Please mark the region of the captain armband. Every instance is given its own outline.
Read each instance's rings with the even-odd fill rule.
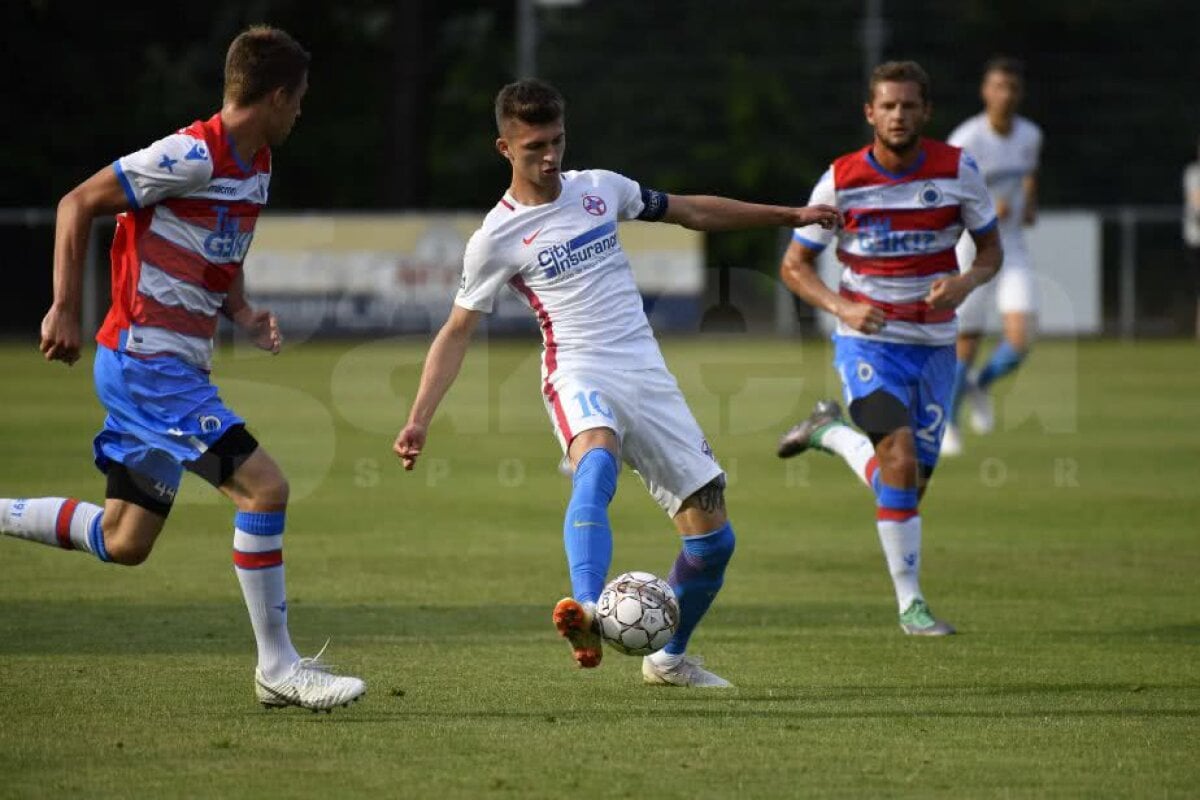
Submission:
[[[668,197],[667,193],[645,188],[641,188],[641,196],[644,206],[641,213],[637,216],[638,220],[654,222],[661,220],[666,214],[668,207]]]

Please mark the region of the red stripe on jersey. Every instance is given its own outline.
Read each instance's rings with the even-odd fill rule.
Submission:
[[[895,509],[879,507],[877,510],[877,520],[882,521],[886,521],[903,522],[918,516],[919,512],[917,509]]]
[[[851,232],[869,230],[882,225],[893,231],[938,231],[960,222],[961,210],[959,205],[950,205],[934,208],[912,209],[893,209],[861,207],[848,208],[844,213],[845,222],[844,231]]]
[[[139,293],[134,300],[131,317],[131,321],[142,326],[163,328],[188,336],[209,339],[215,334],[217,323],[216,317],[192,312],[182,307],[165,305],[150,297]]]
[[[836,252],[839,260],[856,274],[895,277],[904,277],[927,276],[940,273],[953,273],[958,271],[956,251],[952,248],[934,253],[897,257],[869,257],[857,255],[841,249]]]
[[[863,294],[841,287],[838,293],[843,297],[854,302],[866,303],[884,312],[887,319],[896,321],[923,324],[932,324],[948,322],[955,318],[955,310],[951,308],[935,309],[926,304],[923,300],[909,303],[891,303],[880,301]]]
[[[161,203],[182,220],[192,225],[215,231],[219,219],[216,209],[221,206],[225,226],[236,221],[239,232],[252,231],[262,207],[252,202],[218,200],[195,198],[167,198]]]
[[[923,159],[914,171],[897,175],[888,175],[880,171],[868,156],[872,149],[871,145],[838,158],[833,163],[835,190],[841,191],[869,186],[941,179],[952,179],[957,177],[961,150],[945,143],[928,139],[921,139],[921,148]]]
[[[69,550],[74,549],[70,536],[70,525],[74,513],[78,505],[79,501],[75,499],[66,499],[60,508],[56,517],[55,532],[60,547]]]
[[[101,345],[114,350],[119,348],[120,332],[130,326],[131,307],[137,295],[136,290],[140,277],[140,260],[135,242],[150,226],[154,212],[153,207],[116,215],[117,225],[110,251],[111,267],[111,289],[112,303],[103,323],[96,336],[96,341]]]
[[[518,274],[510,280],[510,284],[526,299],[537,318],[543,334],[545,349],[544,362],[546,373],[543,388],[543,392],[552,406],[561,432],[568,444],[573,438],[566,415],[557,392],[548,380],[557,368],[557,343],[555,339],[552,320],[543,303]]]
[[[148,230],[139,243],[139,253],[142,260],[185,282],[199,286],[211,292],[223,293],[228,292],[241,267],[240,262],[220,265],[214,264],[197,254],[181,247]]]
[[[506,199],[502,197],[499,201],[499,203],[511,211],[515,211],[515,207],[509,203]]]
[[[233,562],[237,568],[254,570],[282,566],[283,562],[282,549],[262,552],[245,552],[234,549],[233,554]]]

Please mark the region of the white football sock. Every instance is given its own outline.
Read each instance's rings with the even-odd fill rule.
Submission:
[[[269,682],[285,677],[300,657],[291,642],[287,624],[287,611],[284,568],[282,560],[282,532],[272,535],[250,533],[236,526],[234,538],[234,551],[235,571],[239,581],[255,635],[258,652],[258,668]],[[238,513],[239,526],[246,517],[266,517],[266,514],[245,515]]]
[[[868,470],[868,465],[875,454],[874,448],[868,437],[857,430],[845,424],[834,424],[820,434],[818,444],[842,457],[857,477],[870,488],[874,470]]]
[[[76,549],[89,553],[94,553],[88,535],[89,529],[103,509],[99,506],[69,498],[47,497],[23,499],[0,499],[0,533],[65,549]]]
[[[922,598],[918,576],[920,564],[921,534],[921,517],[917,515],[903,521],[877,520],[877,530],[894,586],[900,612],[906,611],[915,599]]]
[[[657,666],[670,669],[678,665],[684,658],[685,653],[675,654],[667,653],[665,649],[652,653],[648,658]]]

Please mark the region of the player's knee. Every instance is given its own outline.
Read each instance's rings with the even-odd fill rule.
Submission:
[[[121,526],[110,526],[102,525],[102,529],[104,540],[104,549],[111,563],[128,566],[136,566],[145,562],[151,553],[153,545],[153,538],[148,538],[140,535],[135,531],[124,530]]]
[[[914,453],[908,452],[906,448],[893,447],[880,456],[880,466],[883,471],[885,483],[907,487],[916,487],[918,483],[918,476],[919,466]]]
[[[277,473],[266,478],[254,487],[249,497],[250,504],[254,507],[246,510],[271,510],[283,507],[287,505],[290,493],[290,486],[285,476],[281,473]]]

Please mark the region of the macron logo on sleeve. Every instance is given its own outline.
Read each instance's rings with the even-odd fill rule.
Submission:
[[[203,161],[208,160],[208,154],[204,142],[197,142],[185,156],[185,160],[192,160]]]

